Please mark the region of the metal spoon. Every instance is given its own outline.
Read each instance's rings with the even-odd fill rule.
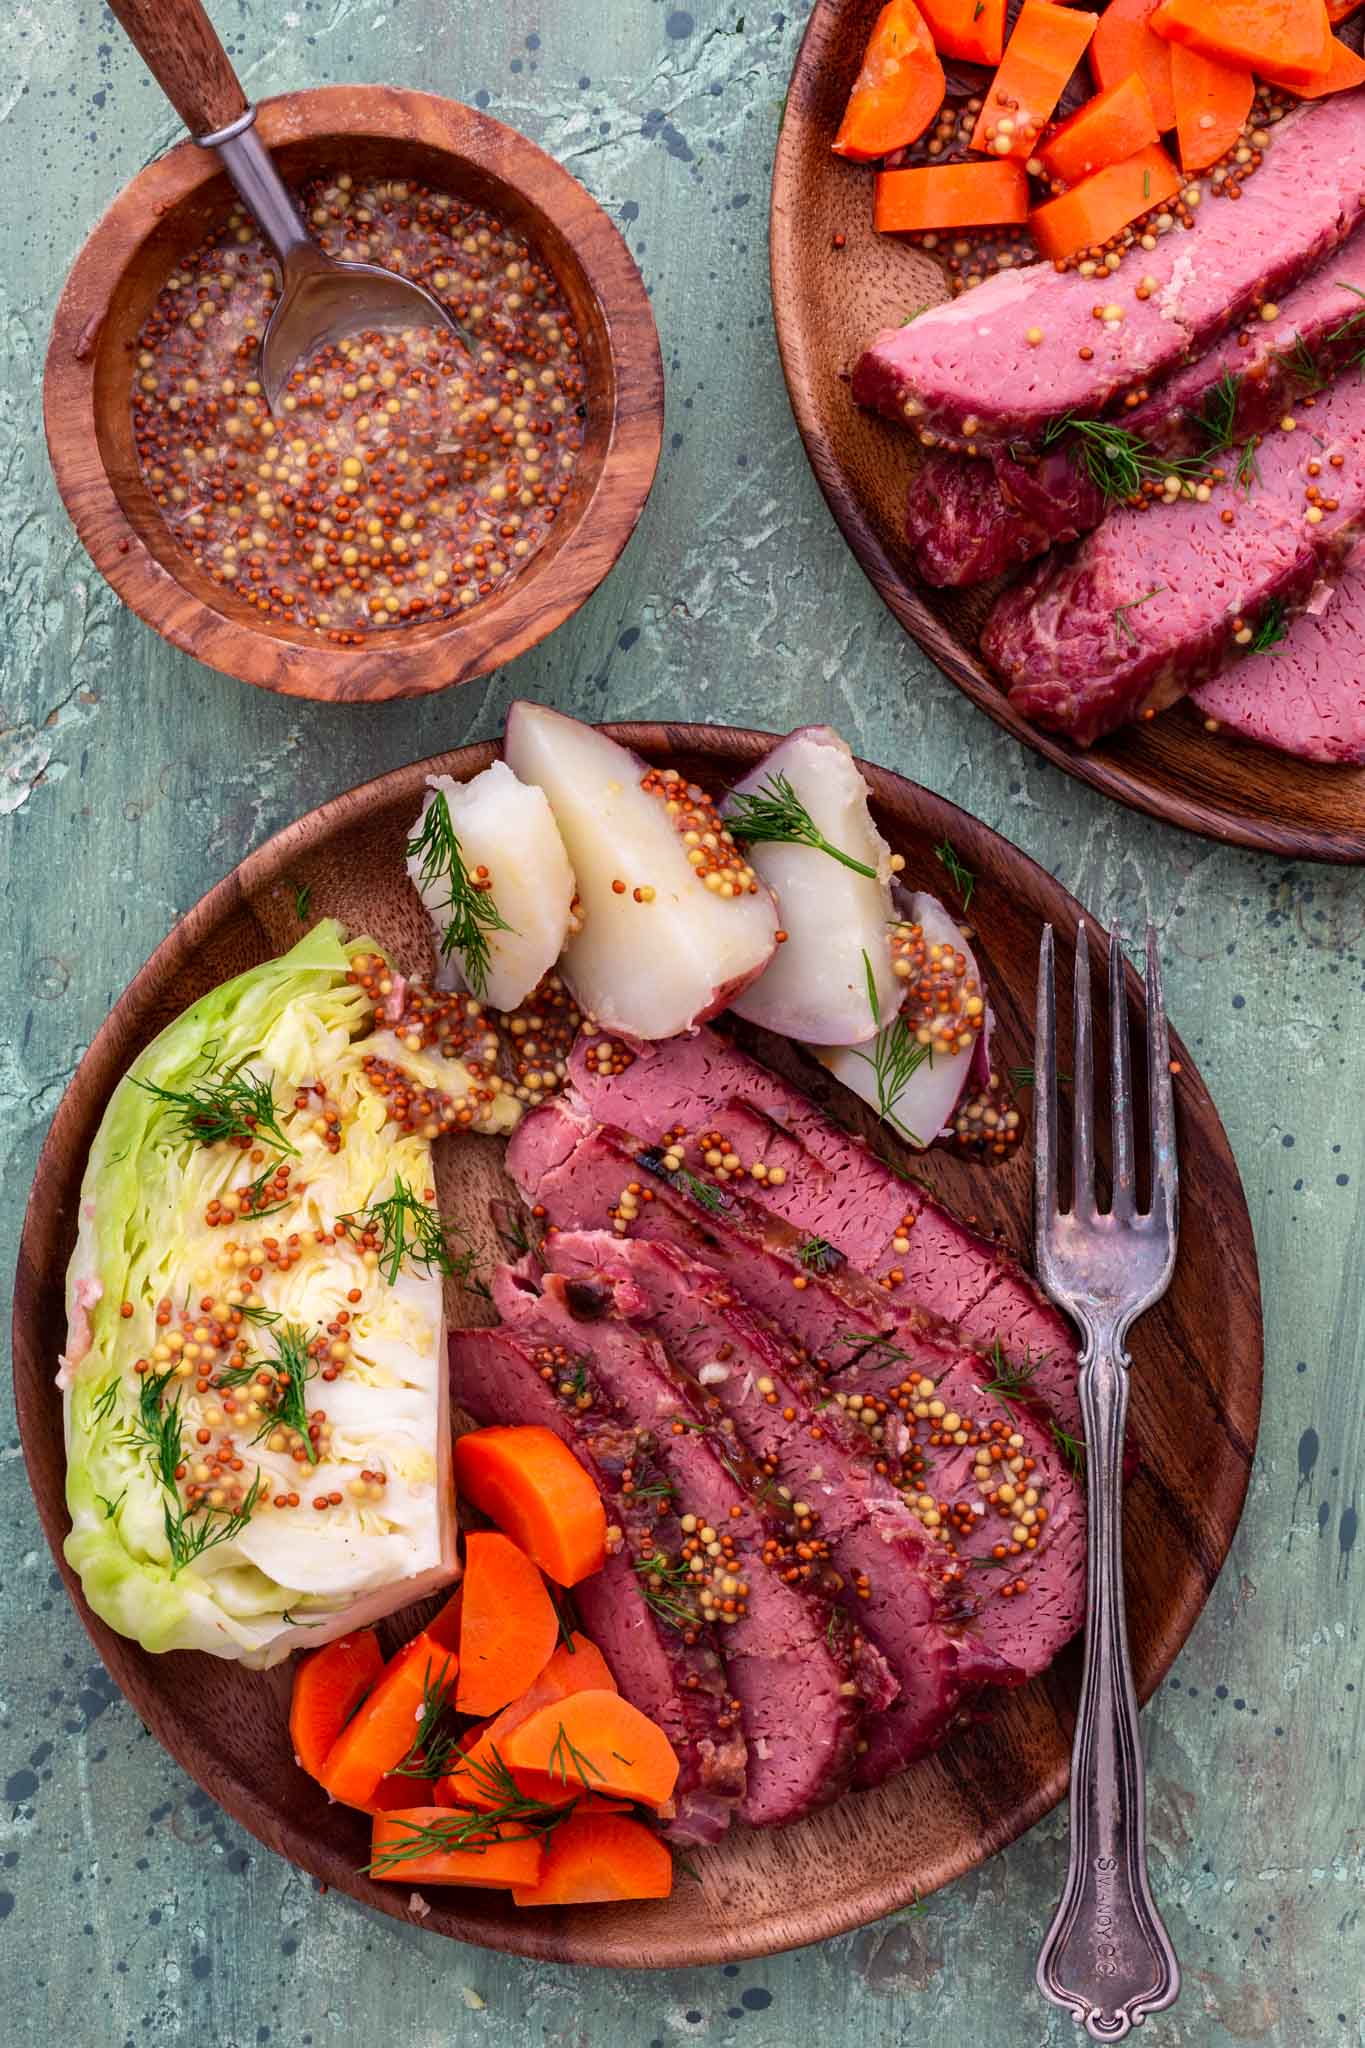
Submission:
[[[309,234],[301,213],[254,128],[255,114],[200,0],[110,0],[111,8],[198,145],[215,150],[241,198],[275,250],[282,268],[282,289],[260,346],[260,380],[272,411],[295,369],[323,345],[358,330],[440,326],[453,334],[472,355],[473,340],[432,293],[380,266],[341,261],[326,254]]]

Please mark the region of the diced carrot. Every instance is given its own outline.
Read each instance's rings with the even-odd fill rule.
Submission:
[[[1034,210],[1029,223],[1042,256],[1058,262],[1106,242],[1123,227],[1152,208],[1166,204],[1181,189],[1181,173],[1159,145],[1151,145],[1120,164],[1109,166]]]
[[[1171,75],[1171,45],[1151,32],[1150,18],[1161,0],[1110,0],[1102,13],[1089,50],[1089,66],[1096,85],[1106,91],[1136,72],[1147,87],[1158,129],[1164,133],[1177,126]]]
[[[945,78],[930,32],[914,0],[889,0],[875,23],[832,150],[851,161],[872,161],[918,139],[938,112],[945,96]]]
[[[373,1814],[410,1808],[416,1798],[423,1796],[427,1788],[420,1777],[386,1774],[379,1782],[364,1809]]]
[[[1055,4],[1055,0],[1024,0],[999,68],[989,88],[972,136],[971,147],[989,155],[1029,158],[1097,27],[1098,15]]]
[[[1353,88],[1365,81],[1365,60],[1338,37],[1333,37],[1331,44],[1331,63],[1325,78],[1313,86],[1294,85],[1288,80],[1267,72],[1261,74],[1267,83],[1284,86],[1302,99],[1317,99],[1336,92]]]
[[[598,1489],[570,1448],[548,1428],[534,1425],[483,1428],[458,1439],[453,1452],[456,1484],[468,1499],[560,1586],[569,1587],[601,1569],[605,1559],[606,1513]]]
[[[874,188],[874,229],[883,233],[1020,223],[1027,219],[1029,202],[1028,180],[1024,166],[1014,158],[995,162],[926,166],[877,173]]]
[[[596,1646],[578,1632],[559,1646],[526,1692],[483,1726],[466,1750],[466,1763],[457,1766],[438,1782],[437,1797],[455,1804],[487,1808],[499,1803],[496,1778],[506,1736],[539,1708],[583,1690],[616,1691],[616,1682]]]
[[[462,1607],[463,1589],[461,1585],[427,1623],[423,1632],[432,1640],[453,1653],[458,1653]]]
[[[320,1781],[336,1800],[365,1810],[372,1801],[382,1778],[404,1759],[413,1746],[428,1696],[455,1678],[457,1658],[423,1633],[407,1645],[386,1665],[376,1687],[336,1740],[319,1775]]]
[[[995,66],[1000,62],[1004,50],[1006,0],[918,0],[920,11],[929,27],[936,48],[941,54],[961,60]]]
[[[558,1619],[538,1569],[514,1543],[497,1531],[479,1531],[466,1536],[466,1568],[463,1582],[456,1705],[460,1713],[481,1716],[496,1713],[525,1691],[551,1658],[558,1635]]]
[[[508,1734],[502,1753],[510,1770],[539,1771],[556,1783],[576,1786],[579,1790],[632,1799],[657,1808],[669,1799],[678,1775],[678,1759],[661,1729],[613,1691],[585,1691],[540,1708]]]
[[[672,1856],[655,1832],[634,1819],[576,1813],[554,1830],[548,1840],[540,1881],[533,1887],[517,1885],[513,1889],[514,1903],[524,1907],[664,1898],[670,1895],[673,1877]]]
[[[1172,84],[1177,116],[1177,138],[1181,167],[1188,175],[1216,163],[1241,137],[1254,97],[1254,82],[1251,74],[1176,43],[1171,46]]]
[[[1362,3],[1362,0],[1327,0],[1327,5],[1329,20],[1333,27],[1338,26],[1356,12]]]
[[[1180,43],[1214,59],[1276,77],[1298,89],[1318,83],[1327,77],[1331,62],[1331,30],[1324,0],[1163,0],[1150,19],[1154,32],[1173,43]]]
[[[319,1778],[327,1757],[349,1719],[378,1680],[384,1663],[374,1631],[364,1630],[340,1638],[301,1658],[294,1672],[289,1724],[295,1759],[313,1778]]]
[[[459,1817],[444,1807],[417,1806],[374,1815],[369,1875],[380,1881],[449,1883],[487,1889],[534,1888],[543,1870],[544,1848],[540,1836],[528,1837],[513,1824],[500,1832],[500,1839],[483,1847],[443,1846],[443,1840],[458,1840]]]
[[[1110,164],[1121,162],[1159,138],[1149,93],[1140,75],[1132,73],[1117,85],[1096,95],[1056,129],[1037,153],[1047,174],[1070,185]]]

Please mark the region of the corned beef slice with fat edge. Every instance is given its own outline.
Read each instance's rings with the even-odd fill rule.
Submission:
[[[1052,423],[1071,413],[1098,416],[1122,392],[1173,373],[1264,301],[1275,302],[1345,240],[1365,212],[1365,90],[1334,95],[1287,117],[1237,203],[1208,200],[1191,230],[1171,229],[1151,251],[1137,252],[1104,288],[1123,308],[1121,322],[1095,321],[1096,280],[1042,263],[997,273],[970,291],[876,337],[855,366],[852,387],[856,402],[937,437],[985,449],[1014,442],[1038,442]],[[1149,297],[1138,300],[1132,289],[1144,275],[1156,284]],[[1030,331],[1043,337],[1030,347]]]

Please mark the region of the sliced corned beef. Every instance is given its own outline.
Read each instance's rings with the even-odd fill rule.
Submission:
[[[965,1690],[983,1677],[1023,1677],[991,1656],[983,1665],[974,1642],[965,1648],[943,1624],[942,1585],[950,1560],[878,1465],[866,1433],[823,1394],[802,1354],[750,1308],[715,1269],[691,1259],[670,1243],[620,1240],[611,1233],[554,1233],[547,1237],[543,1254],[558,1272],[611,1289],[623,1311],[657,1336],[671,1358],[702,1384],[708,1404],[807,1514],[807,1541],[827,1546],[829,1559],[844,1582],[844,1602],[880,1650],[898,1683],[897,1697],[867,1726],[857,1782],[874,1784],[932,1748],[946,1736]]]
[[[494,1281],[494,1301],[510,1332],[591,1356],[595,1386],[654,1443],[653,1458],[674,1495],[650,1502],[661,1547],[676,1549],[681,1537],[678,1516],[689,1512],[713,1528],[729,1554],[714,1567],[719,1591],[738,1598],[735,1612],[716,1632],[730,1689],[741,1703],[749,1766],[740,1817],[755,1825],[781,1825],[836,1799],[850,1782],[861,1709],[852,1674],[853,1631],[835,1625],[823,1567],[808,1567],[797,1558],[798,1529],[776,1502],[766,1509],[760,1496],[764,1475],[747,1469],[741,1450],[704,1411],[704,1398],[677,1373],[658,1344],[615,1314],[612,1292],[550,1274],[541,1290],[529,1276],[502,1269]]]
[[[1071,1329],[1006,1251],[971,1230],[916,1183],[900,1179],[861,1142],[837,1126],[802,1092],[709,1029],[688,1039],[632,1048],[604,1038],[580,1038],[571,1060],[571,1077],[591,1116],[650,1143],[681,1126],[688,1134],[682,1146],[688,1171],[698,1170],[700,1134],[719,1130],[746,1168],[758,1160],[767,1163],[768,1178],[740,1180],[746,1198],[786,1220],[802,1234],[826,1240],[860,1271],[887,1283],[891,1301],[919,1304],[989,1346],[998,1339],[1008,1353],[1052,1356],[1060,1370],[1070,1370],[1076,1355]],[[773,1167],[785,1177],[774,1183]]]
[[[531,1334],[498,1329],[466,1329],[451,1333],[452,1398],[479,1422],[534,1423],[549,1428],[566,1441],[592,1475],[608,1504],[609,1517],[624,1531],[624,1547],[608,1555],[603,1569],[575,1587],[574,1598],[585,1627],[607,1662],[623,1695],[663,1729],[679,1756],[680,1770],[670,1831],[679,1841],[712,1842],[723,1833],[744,1792],[746,1752],[739,1705],[732,1697],[712,1629],[700,1626],[685,1635],[653,1611],[636,1567],[652,1534],[650,1451],[637,1426],[619,1414],[594,1387],[594,1407],[584,1414],[557,1392],[561,1373],[589,1385],[590,1358],[559,1361],[548,1382],[541,1373],[555,1353]]]
[[[1242,650],[1236,637],[1301,610],[1321,582],[1339,579],[1365,523],[1365,383],[1350,377],[1323,392],[1302,428],[1269,431],[1246,466],[1246,489],[1229,482],[1204,502],[1188,500],[1146,511],[1120,509],[1064,559],[1051,558],[997,601],[982,636],[982,650],[1006,683],[1011,704],[1025,716],[1085,746],[1148,709],[1159,709],[1218,672]]]
[[[1212,196],[1200,207],[1193,229],[1171,228],[1151,251],[1135,248],[1104,282],[1042,263],[997,273],[969,291],[877,336],[855,367],[852,389],[856,401],[929,435],[986,448],[1015,441],[1038,441],[1052,423],[1069,413],[1100,415],[1125,391],[1173,373],[1264,302],[1276,302],[1346,239],[1365,212],[1365,92],[1337,94],[1286,118],[1236,203]],[[1093,308],[1100,297],[1122,309],[1119,321],[1096,321]]]
[[[1326,267],[1283,297],[1275,321],[1254,318],[1161,384],[1143,404],[1123,412],[1119,424],[1159,455],[1172,458],[1208,455],[1264,430],[1356,360],[1365,344],[1365,233],[1358,231]],[[979,583],[1078,537],[1099,524],[1110,503],[1089,476],[1084,455],[1070,439],[1025,460],[999,450],[991,461],[940,448],[924,459],[910,485],[906,528],[918,571],[929,582],[950,587]]]
[[[1036,464],[1001,455],[996,462],[947,450],[933,450],[917,467],[907,493],[906,532],[916,571],[924,580],[941,587],[964,586],[987,581],[1036,557],[1051,546],[1074,540],[1100,522],[1107,504],[1103,494],[1065,448],[1043,452]]]
[[[1365,573],[1352,568],[1336,587],[1323,592],[1324,605],[1293,620],[1283,640],[1262,652],[1250,654],[1192,692],[1191,702],[1201,715],[1226,733],[1310,761],[1357,765],[1365,763]]]

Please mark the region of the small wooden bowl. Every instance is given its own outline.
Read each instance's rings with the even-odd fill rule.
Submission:
[[[305,628],[268,623],[212,581],[177,543],[142,482],[134,446],[130,391],[135,340],[167,275],[224,217],[234,195],[213,154],[187,141],[144,169],[114,201],[81,250],[59,301],[44,369],[44,420],[57,485],[84,547],[119,596],[154,629],[198,660],[253,684],[292,696],[358,702],[416,696],[476,677],[532,647],[571,615],[606,576],[633,530],[652,484],[662,437],[663,385],[657,330],[639,272],[616,228],[583,187],[526,137],[462,104],[413,90],[346,85],[284,95],[259,105],[258,129],[287,179],[295,183],[323,170],[411,178],[483,205],[531,243],[557,276],[572,308],[586,362],[588,419],[576,480],[549,539],[515,581],[459,618],[377,631],[355,650],[324,645]]]

